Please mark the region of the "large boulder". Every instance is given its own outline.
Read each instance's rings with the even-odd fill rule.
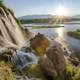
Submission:
[[[47,38],[43,35],[39,33],[35,36],[35,37],[30,40],[30,43],[32,48],[38,56],[43,56],[45,52],[47,47],[49,46],[49,42]]]
[[[46,54],[45,56],[40,58],[39,60],[39,64],[40,64],[46,76],[47,74],[48,78],[50,78],[50,80],[52,80],[51,77],[53,78],[63,74],[64,73],[66,68],[66,64],[64,56],[64,53],[62,49],[60,44],[54,41],[53,45],[52,43],[51,45],[48,49],[47,47]]]
[[[64,55],[64,53],[62,49],[60,44],[56,42],[54,42],[56,43],[52,45],[47,49],[46,54],[47,56],[51,61],[54,66],[54,68],[58,74],[61,74],[65,69],[66,65]]]
[[[52,62],[51,61],[51,60],[46,57],[41,57],[43,58],[40,58],[38,63],[39,63],[43,70],[46,76],[57,76],[57,73]]]

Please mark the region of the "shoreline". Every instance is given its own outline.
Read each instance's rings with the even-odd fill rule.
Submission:
[[[37,29],[44,28],[54,28],[65,27],[63,26],[35,26],[31,28]]]
[[[67,32],[68,36],[75,38],[80,40],[80,30],[78,29],[75,31],[69,31]]]

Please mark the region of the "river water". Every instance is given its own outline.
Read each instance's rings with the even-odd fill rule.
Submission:
[[[34,32],[38,32],[42,34],[43,34],[50,39],[53,39],[61,43],[63,42],[63,43],[67,43],[70,47],[71,48],[74,50],[80,51],[80,40],[76,39],[72,37],[70,37],[67,35],[67,31],[75,31],[76,29],[80,29],[80,24],[65,24],[64,27],[54,28],[39,28],[35,29],[37,28],[27,27],[30,31]],[[28,25],[27,24],[27,26],[28,26]],[[33,25],[32,24],[32,26],[33,26]],[[65,45],[66,44],[64,44],[64,45]]]

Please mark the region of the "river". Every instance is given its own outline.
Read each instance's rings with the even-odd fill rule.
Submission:
[[[61,43],[67,43],[70,47],[74,50],[80,51],[80,40],[76,39],[72,37],[70,37],[67,35],[67,31],[73,31],[77,29],[80,29],[80,24],[65,24],[64,27],[54,28],[41,28],[37,29],[39,28],[35,29],[37,28],[27,27],[30,31],[34,32],[38,32],[42,34],[43,34],[50,39],[53,39]],[[27,26],[28,26],[28,25],[27,24]],[[32,26],[33,26],[33,25],[32,24]],[[64,45],[65,45],[66,44],[64,44]]]

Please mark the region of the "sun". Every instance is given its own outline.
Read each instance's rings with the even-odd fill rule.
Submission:
[[[55,15],[60,16],[67,16],[68,13],[66,8],[63,6],[59,6],[55,11]]]

